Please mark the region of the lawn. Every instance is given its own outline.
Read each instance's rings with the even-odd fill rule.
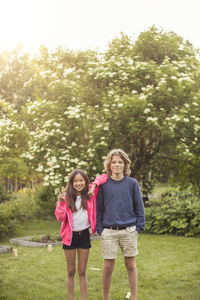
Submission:
[[[197,238],[191,238],[168,236],[162,236],[150,235],[142,233],[139,237],[138,247],[139,251],[137,262],[139,277],[139,281],[138,300],[200,300],[200,240]],[[54,247],[52,252],[48,252],[46,248],[34,248],[15,246],[18,250],[18,257],[15,257],[10,254],[0,254],[0,300],[43,300],[47,299],[58,300],[62,300],[67,299],[67,294],[65,286],[66,276],[66,269],[63,251],[60,246]],[[102,269],[103,261],[101,257],[101,248],[100,241],[92,241],[92,247],[88,264],[88,300],[98,300],[102,299],[101,279],[101,271],[90,269],[94,268]],[[116,262],[112,280],[110,300],[123,300],[129,290],[126,271],[124,267],[123,258],[119,252],[119,256]],[[35,234],[54,232],[58,230],[59,224],[54,221],[40,221],[37,220],[25,223],[18,228],[18,232],[13,236],[28,236]],[[79,300],[80,296],[78,284],[78,278],[76,277],[75,299]],[[0,244],[8,244],[8,239],[4,239]]]

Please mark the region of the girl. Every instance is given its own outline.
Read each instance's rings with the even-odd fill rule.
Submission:
[[[83,300],[87,300],[87,284],[86,269],[91,245],[89,231],[89,227],[91,227],[91,232],[95,234],[96,220],[96,197],[98,193],[99,185],[105,183],[108,177],[105,173],[97,177],[94,182],[90,186],[90,194],[94,195],[89,197],[89,182],[87,174],[82,169],[75,169],[70,175],[66,189],[58,198],[55,214],[58,221],[62,222],[60,234],[63,243],[63,247],[66,259],[67,269],[67,282],[68,300],[74,300],[74,278],[76,270],[76,251],[78,255],[78,271],[80,288],[81,298]]]

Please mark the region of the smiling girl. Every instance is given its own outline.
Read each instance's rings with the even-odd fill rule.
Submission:
[[[91,227],[91,232],[95,234],[96,220],[96,197],[98,193],[99,185],[105,183],[108,178],[106,174],[101,175],[96,178],[90,190],[90,192],[93,191],[93,196],[89,196],[89,182],[87,174],[82,169],[75,169],[69,176],[69,178],[66,189],[59,196],[55,212],[56,217],[58,221],[62,222],[60,235],[62,239],[64,252],[65,253],[67,268],[67,282],[68,300],[74,300],[74,278],[76,271],[76,252],[78,255],[78,271],[80,288],[81,298],[83,300],[87,300],[87,281],[86,270],[91,244],[90,240],[89,227]]]

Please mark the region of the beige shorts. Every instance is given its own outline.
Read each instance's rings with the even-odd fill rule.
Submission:
[[[104,259],[116,259],[118,254],[118,249],[120,246],[123,256],[128,257],[133,257],[137,255],[138,254],[137,245],[138,232],[136,230],[136,226],[132,226],[122,230],[104,229],[101,235],[102,251],[102,255]]]

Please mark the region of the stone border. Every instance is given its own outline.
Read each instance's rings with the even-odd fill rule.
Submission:
[[[10,239],[10,243],[13,244],[17,244],[21,246],[30,247],[44,247],[50,245],[54,246],[59,245],[63,244],[61,243],[63,242],[51,242],[45,243],[35,242],[29,241],[34,237],[24,237],[20,238],[16,238]],[[37,237],[41,237],[45,235],[39,235],[41,236],[37,236]]]
[[[3,245],[0,245],[0,254],[3,253],[12,252],[12,247]]]
[[[44,247],[50,245],[54,246],[63,244],[62,243],[62,241],[58,242],[53,242],[43,243],[30,241],[34,236],[30,237],[28,237],[14,238],[9,240],[10,242],[10,244],[16,244],[21,246],[30,247]],[[97,234],[96,233],[91,235],[91,240],[99,240],[101,237]],[[40,236],[35,236],[37,237],[41,237],[46,235],[38,235]]]

